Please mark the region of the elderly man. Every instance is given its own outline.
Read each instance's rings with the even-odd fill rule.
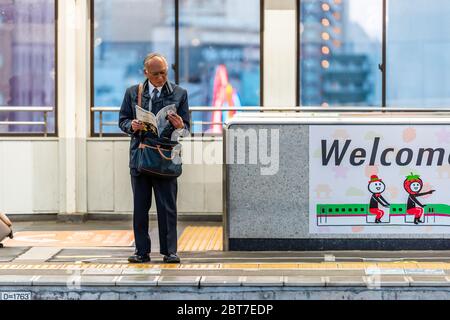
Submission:
[[[138,103],[138,84],[127,89],[120,111],[119,122],[120,129],[131,136],[130,151],[130,169],[134,208],[133,215],[133,223],[136,249],[135,254],[127,259],[131,263],[144,263],[150,261],[151,243],[149,232],[149,219],[148,215],[151,205],[153,189],[157,208],[158,223],[160,246],[160,253],[164,255],[163,262],[168,263],[180,263],[180,259],[177,254],[177,209],[176,205],[177,193],[177,179],[160,179],[140,174],[135,166],[135,159],[140,141],[140,135],[150,134],[144,131],[144,125],[135,118],[135,107]],[[187,91],[167,80],[168,70],[168,63],[164,56],[154,53],[148,55],[144,61],[144,72],[147,79],[144,83],[144,88],[142,96],[142,108],[151,111],[155,114],[166,106],[176,104],[177,114],[168,115],[172,132],[177,130],[180,135],[184,130],[190,130],[190,124]]]

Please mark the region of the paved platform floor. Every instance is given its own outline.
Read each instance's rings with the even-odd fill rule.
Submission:
[[[392,252],[364,251],[308,252],[222,252],[222,229],[219,223],[179,222],[179,254],[183,262],[178,265],[164,264],[158,252],[157,227],[155,222],[151,223],[152,252],[152,262],[147,264],[129,265],[126,258],[134,252],[130,222],[89,222],[82,224],[51,222],[15,223],[15,239],[4,241],[5,247],[0,250],[0,292],[21,291],[32,291],[35,298],[74,298],[87,298],[82,294],[87,292],[87,297],[108,298],[211,298],[248,298],[269,297],[306,299],[315,297],[321,299],[340,297],[351,299],[365,297],[394,299],[401,298],[400,293],[409,298],[421,297],[437,299],[450,299],[450,251],[398,251]],[[112,291],[104,288],[117,288]]]

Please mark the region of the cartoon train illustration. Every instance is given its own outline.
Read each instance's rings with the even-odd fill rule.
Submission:
[[[375,224],[376,216],[369,213],[369,204],[317,204],[317,226],[345,226],[368,225],[374,225],[382,227],[391,226],[395,226],[414,225],[415,216],[406,213],[406,204],[391,204],[389,209],[385,209],[385,214],[381,219],[381,223]],[[422,225],[450,226],[450,205],[442,204],[427,204],[424,208],[424,222]]]
[[[424,184],[420,175],[412,173],[406,177],[403,183],[404,188],[408,195],[408,199],[406,204],[391,204],[382,195],[386,188],[385,182],[376,175],[371,175],[368,185],[368,190],[371,195],[369,204],[317,204],[317,226],[359,226],[375,224],[379,226],[402,226],[410,224],[421,225],[450,226],[450,206],[443,204],[423,204],[417,199],[420,197],[433,194],[436,190],[422,191]]]

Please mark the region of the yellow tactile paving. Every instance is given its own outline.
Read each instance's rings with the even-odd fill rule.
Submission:
[[[394,269],[398,268],[409,269],[420,269],[419,263],[415,262],[405,261],[400,261],[396,262],[376,263],[376,266],[381,269]]]
[[[204,266],[207,268],[210,269],[218,269],[220,268],[220,264],[209,264]]]
[[[258,265],[259,269],[298,269],[298,264],[286,263],[281,263],[277,264],[273,263],[263,263],[265,264],[260,264]]]
[[[436,262],[424,262],[417,264],[419,265],[421,269],[446,269],[446,263]]]
[[[192,246],[196,239],[197,238],[200,227],[187,227],[183,232],[178,242],[178,250],[179,252],[188,251]]]
[[[127,247],[132,246],[133,240],[133,233],[128,230],[97,230],[95,231],[55,231],[43,232],[39,231],[27,232],[19,232],[15,234],[15,238],[5,240],[5,245],[12,247],[32,246],[35,247],[99,247],[121,247],[119,246]],[[178,243],[180,253],[181,252],[191,251],[195,252],[212,251],[221,251],[223,247],[223,231],[222,227],[198,226],[200,227],[189,226],[184,231],[180,237]],[[108,258],[109,256],[91,255],[93,256],[67,256],[64,258],[78,258],[82,259],[93,258]]]
[[[192,264],[190,265],[181,265],[179,269],[199,269],[201,268],[200,265],[196,264]]]
[[[422,267],[417,263],[405,263],[400,266],[404,269],[422,269]]]
[[[339,269],[338,267],[338,263],[334,263],[325,262],[321,263],[300,263],[299,265],[299,269]]]
[[[181,264],[179,268],[180,269],[198,269],[203,270],[214,269],[218,269],[220,268],[220,264]]]
[[[181,265],[177,264],[161,264],[160,267],[162,269],[179,269]]]
[[[400,266],[394,265],[391,263],[378,263],[374,262],[376,263],[370,263],[369,267],[371,268],[386,269],[398,268]]]
[[[14,239],[5,239],[4,244],[9,247],[22,247],[26,246],[41,247],[125,247],[132,246],[134,239],[133,232],[129,230],[87,230],[85,231],[26,231],[14,233]]]
[[[341,269],[366,269],[366,263],[360,262],[339,262],[338,264],[338,268]]]
[[[232,264],[228,263],[230,264],[222,264],[222,269],[258,269],[258,264],[256,263],[246,264],[238,263]]]
[[[178,244],[178,252],[195,252],[214,251],[218,251],[222,250],[223,246],[223,239],[222,241],[223,234],[222,227],[210,227],[204,226],[200,227],[196,227],[188,226],[183,232],[179,239]]]
[[[189,228],[190,227],[186,228],[178,239],[178,251],[180,252],[185,251],[186,244],[190,241],[190,237],[193,235],[185,230]]]
[[[209,231],[207,227],[200,227],[196,235],[196,237],[195,241],[188,251],[195,251],[193,252],[205,251],[204,249],[206,246],[207,238]]]
[[[222,251],[223,249],[223,228],[217,228],[214,236],[211,242],[210,246],[211,250],[218,251]]]
[[[189,227],[183,232],[189,233],[187,234],[191,233],[186,243],[184,251],[194,251],[192,250],[195,245],[200,239],[200,234],[202,231],[202,227],[197,227],[189,228]]]
[[[389,262],[390,263],[386,262],[387,263],[374,263],[370,266],[375,267],[381,269],[390,269],[401,268],[401,266],[400,265]]]

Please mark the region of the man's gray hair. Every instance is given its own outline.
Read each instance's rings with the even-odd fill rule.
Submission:
[[[158,57],[158,58],[162,59],[165,63],[168,70],[169,66],[167,60],[162,54],[156,53],[149,53],[144,60],[144,67],[146,67],[147,63],[154,58]]]

